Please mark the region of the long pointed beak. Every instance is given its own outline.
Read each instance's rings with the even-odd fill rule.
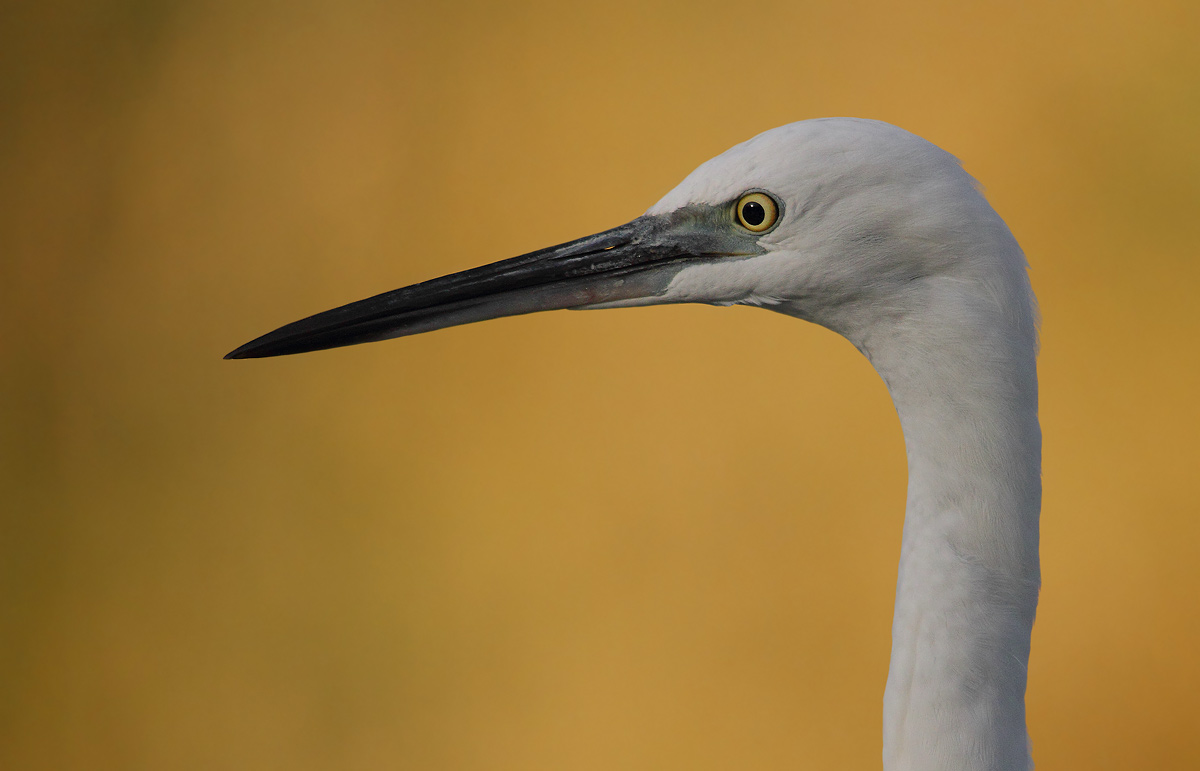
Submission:
[[[760,251],[738,239],[723,237],[725,229],[709,227],[714,216],[713,206],[683,208],[668,215],[646,216],[605,232],[535,252],[402,288],[320,313],[272,331],[228,353],[226,359],[257,358],[293,354],[381,340],[512,315],[658,297],[663,294],[672,277],[688,262]]]

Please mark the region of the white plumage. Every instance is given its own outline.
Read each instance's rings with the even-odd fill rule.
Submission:
[[[884,767],[890,771],[926,770],[969,771],[1025,769],[1031,765],[1024,710],[1027,661],[1039,586],[1040,432],[1037,416],[1036,313],[1023,255],[1011,233],[955,159],[932,144],[886,123],[853,119],[826,119],[796,123],[767,132],[703,164],[648,212],[659,215],[692,203],[719,203],[754,187],[780,195],[791,219],[760,240],[768,251],[760,257],[687,267],[674,276],[664,296],[613,303],[609,306],[680,302],[758,305],[822,325],[846,337],[870,360],[887,385],[903,425],[909,468],[909,489],[895,607],[892,655],[884,703]]]

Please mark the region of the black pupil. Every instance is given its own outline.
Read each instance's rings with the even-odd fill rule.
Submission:
[[[749,225],[754,226],[758,226],[764,222],[766,214],[764,208],[759,202],[748,202],[742,206],[742,216],[744,221]]]

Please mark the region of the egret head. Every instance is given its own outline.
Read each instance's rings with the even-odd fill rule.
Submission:
[[[1012,237],[953,157],[917,136],[884,123],[857,119],[825,119],[799,122],[768,131],[704,163],[641,217],[617,228],[547,249],[382,294],[289,324],[236,349],[226,358],[250,358],[288,354],[386,339],[492,318],[555,309],[590,309],[691,302],[721,305],[761,305],[812,320],[849,335],[891,313],[904,312],[921,278],[968,273],[995,250],[974,247],[980,239]]]

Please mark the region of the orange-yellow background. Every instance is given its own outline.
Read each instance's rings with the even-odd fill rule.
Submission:
[[[1027,696],[1035,756],[1041,769],[1193,769],[1200,765],[1200,506],[1197,501],[1200,286],[1200,15],[1194,2],[976,4],[959,2],[647,3],[127,2],[7,4],[0,12],[0,761],[4,769],[858,769],[879,767],[880,717],[905,481],[902,436],[883,385],[853,348],[829,332],[760,310],[687,307],[515,318],[398,341],[275,361],[221,362],[225,351],[281,323],[369,294],[603,229],[635,217],[705,158],[776,124],[831,114],[884,118],[952,150],[981,181],[1027,251],[1043,311],[1044,585]]]

